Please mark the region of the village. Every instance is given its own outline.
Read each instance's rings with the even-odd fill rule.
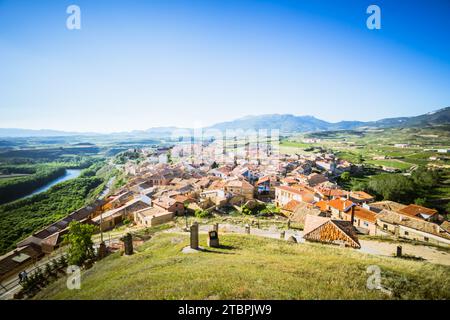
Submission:
[[[446,247],[450,246],[450,223],[436,210],[413,204],[402,204],[391,201],[375,201],[375,197],[363,191],[343,190],[336,182],[336,178],[344,172],[360,171],[360,166],[338,158],[334,154],[321,152],[305,155],[283,155],[270,143],[252,147],[248,144],[241,144],[241,149],[236,142],[231,149],[212,143],[181,144],[153,149],[133,150],[140,154],[141,161],[130,160],[120,167],[127,177],[127,182],[112,194],[74,212],[65,218],[32,235],[17,244],[17,249],[3,256],[0,262],[1,280],[7,279],[46,256],[51,255],[61,247],[71,221],[94,224],[102,234],[125,225],[139,229],[153,227],[177,220],[186,222],[185,232],[189,230],[188,217],[227,216],[231,213],[259,217],[270,216],[286,225],[288,229],[281,232],[281,238],[295,242],[311,241],[361,249],[359,237],[364,236],[410,240],[425,244]],[[293,225],[302,230],[301,234],[289,232]],[[246,226],[245,232],[250,233],[250,226]],[[257,234],[258,224],[252,233]]]

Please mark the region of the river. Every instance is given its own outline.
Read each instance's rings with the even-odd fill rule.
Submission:
[[[46,191],[56,184],[72,179],[76,178],[80,175],[81,171],[81,169],[66,169],[66,171],[64,175],[60,177],[59,177],[45,185],[37,189],[30,194],[23,197],[21,199],[27,198]]]

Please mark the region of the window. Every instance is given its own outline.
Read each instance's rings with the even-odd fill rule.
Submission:
[[[429,240],[429,238],[428,237],[424,237],[424,241],[428,242]]]
[[[365,227],[369,227],[369,226],[368,222],[365,222],[363,223]]]
[[[385,223],[383,226],[383,230],[387,230],[388,228],[388,227]]]
[[[409,235],[409,233],[410,232],[406,231],[405,230],[404,235]]]

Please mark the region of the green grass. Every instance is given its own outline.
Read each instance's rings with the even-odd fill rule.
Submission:
[[[82,273],[81,290],[66,290],[66,279],[62,278],[39,293],[34,299],[384,299],[389,298],[450,299],[449,267],[414,261],[385,257],[372,256],[360,253],[355,250],[317,244],[292,244],[284,241],[236,234],[221,235],[220,240],[223,247],[198,253],[184,254],[180,251],[188,244],[188,234],[160,233],[139,248],[134,256],[122,256],[116,253],[97,263],[90,269]],[[366,286],[368,277],[367,266],[376,265],[381,268],[382,285],[393,289],[393,295],[389,296],[377,290],[369,290]],[[200,244],[205,246],[206,240],[202,234]]]
[[[288,147],[303,148],[309,148],[315,145],[311,144],[299,142],[289,141],[282,141],[280,144],[280,146]]]
[[[394,160],[366,160],[365,163],[373,164],[373,165],[390,167],[395,168],[401,170],[405,170],[409,169],[412,165],[412,164]]]

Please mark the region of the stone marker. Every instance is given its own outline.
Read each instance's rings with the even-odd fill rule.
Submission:
[[[190,230],[190,247],[193,249],[197,250],[199,247],[199,229],[198,224],[199,223],[195,222],[191,225]]]
[[[402,255],[402,246],[397,246],[397,251],[396,255],[397,257],[401,257]]]
[[[119,239],[124,243],[124,247],[125,255],[132,255],[133,253],[133,246],[132,235],[129,233],[126,234],[126,235]]]
[[[250,225],[246,224],[245,227],[245,232],[246,234],[250,234]]]
[[[282,231],[280,234],[280,239],[285,239],[285,231]]]
[[[219,241],[218,232],[213,230],[214,231],[209,231],[208,235],[208,239],[207,243],[209,247],[215,247],[215,248],[219,247]]]
[[[293,236],[291,236],[286,240],[289,242],[293,243],[297,243],[297,239]]]
[[[103,259],[106,255],[107,253],[107,249],[105,244],[106,243],[102,241],[99,246],[98,253],[98,257],[99,259]]]

